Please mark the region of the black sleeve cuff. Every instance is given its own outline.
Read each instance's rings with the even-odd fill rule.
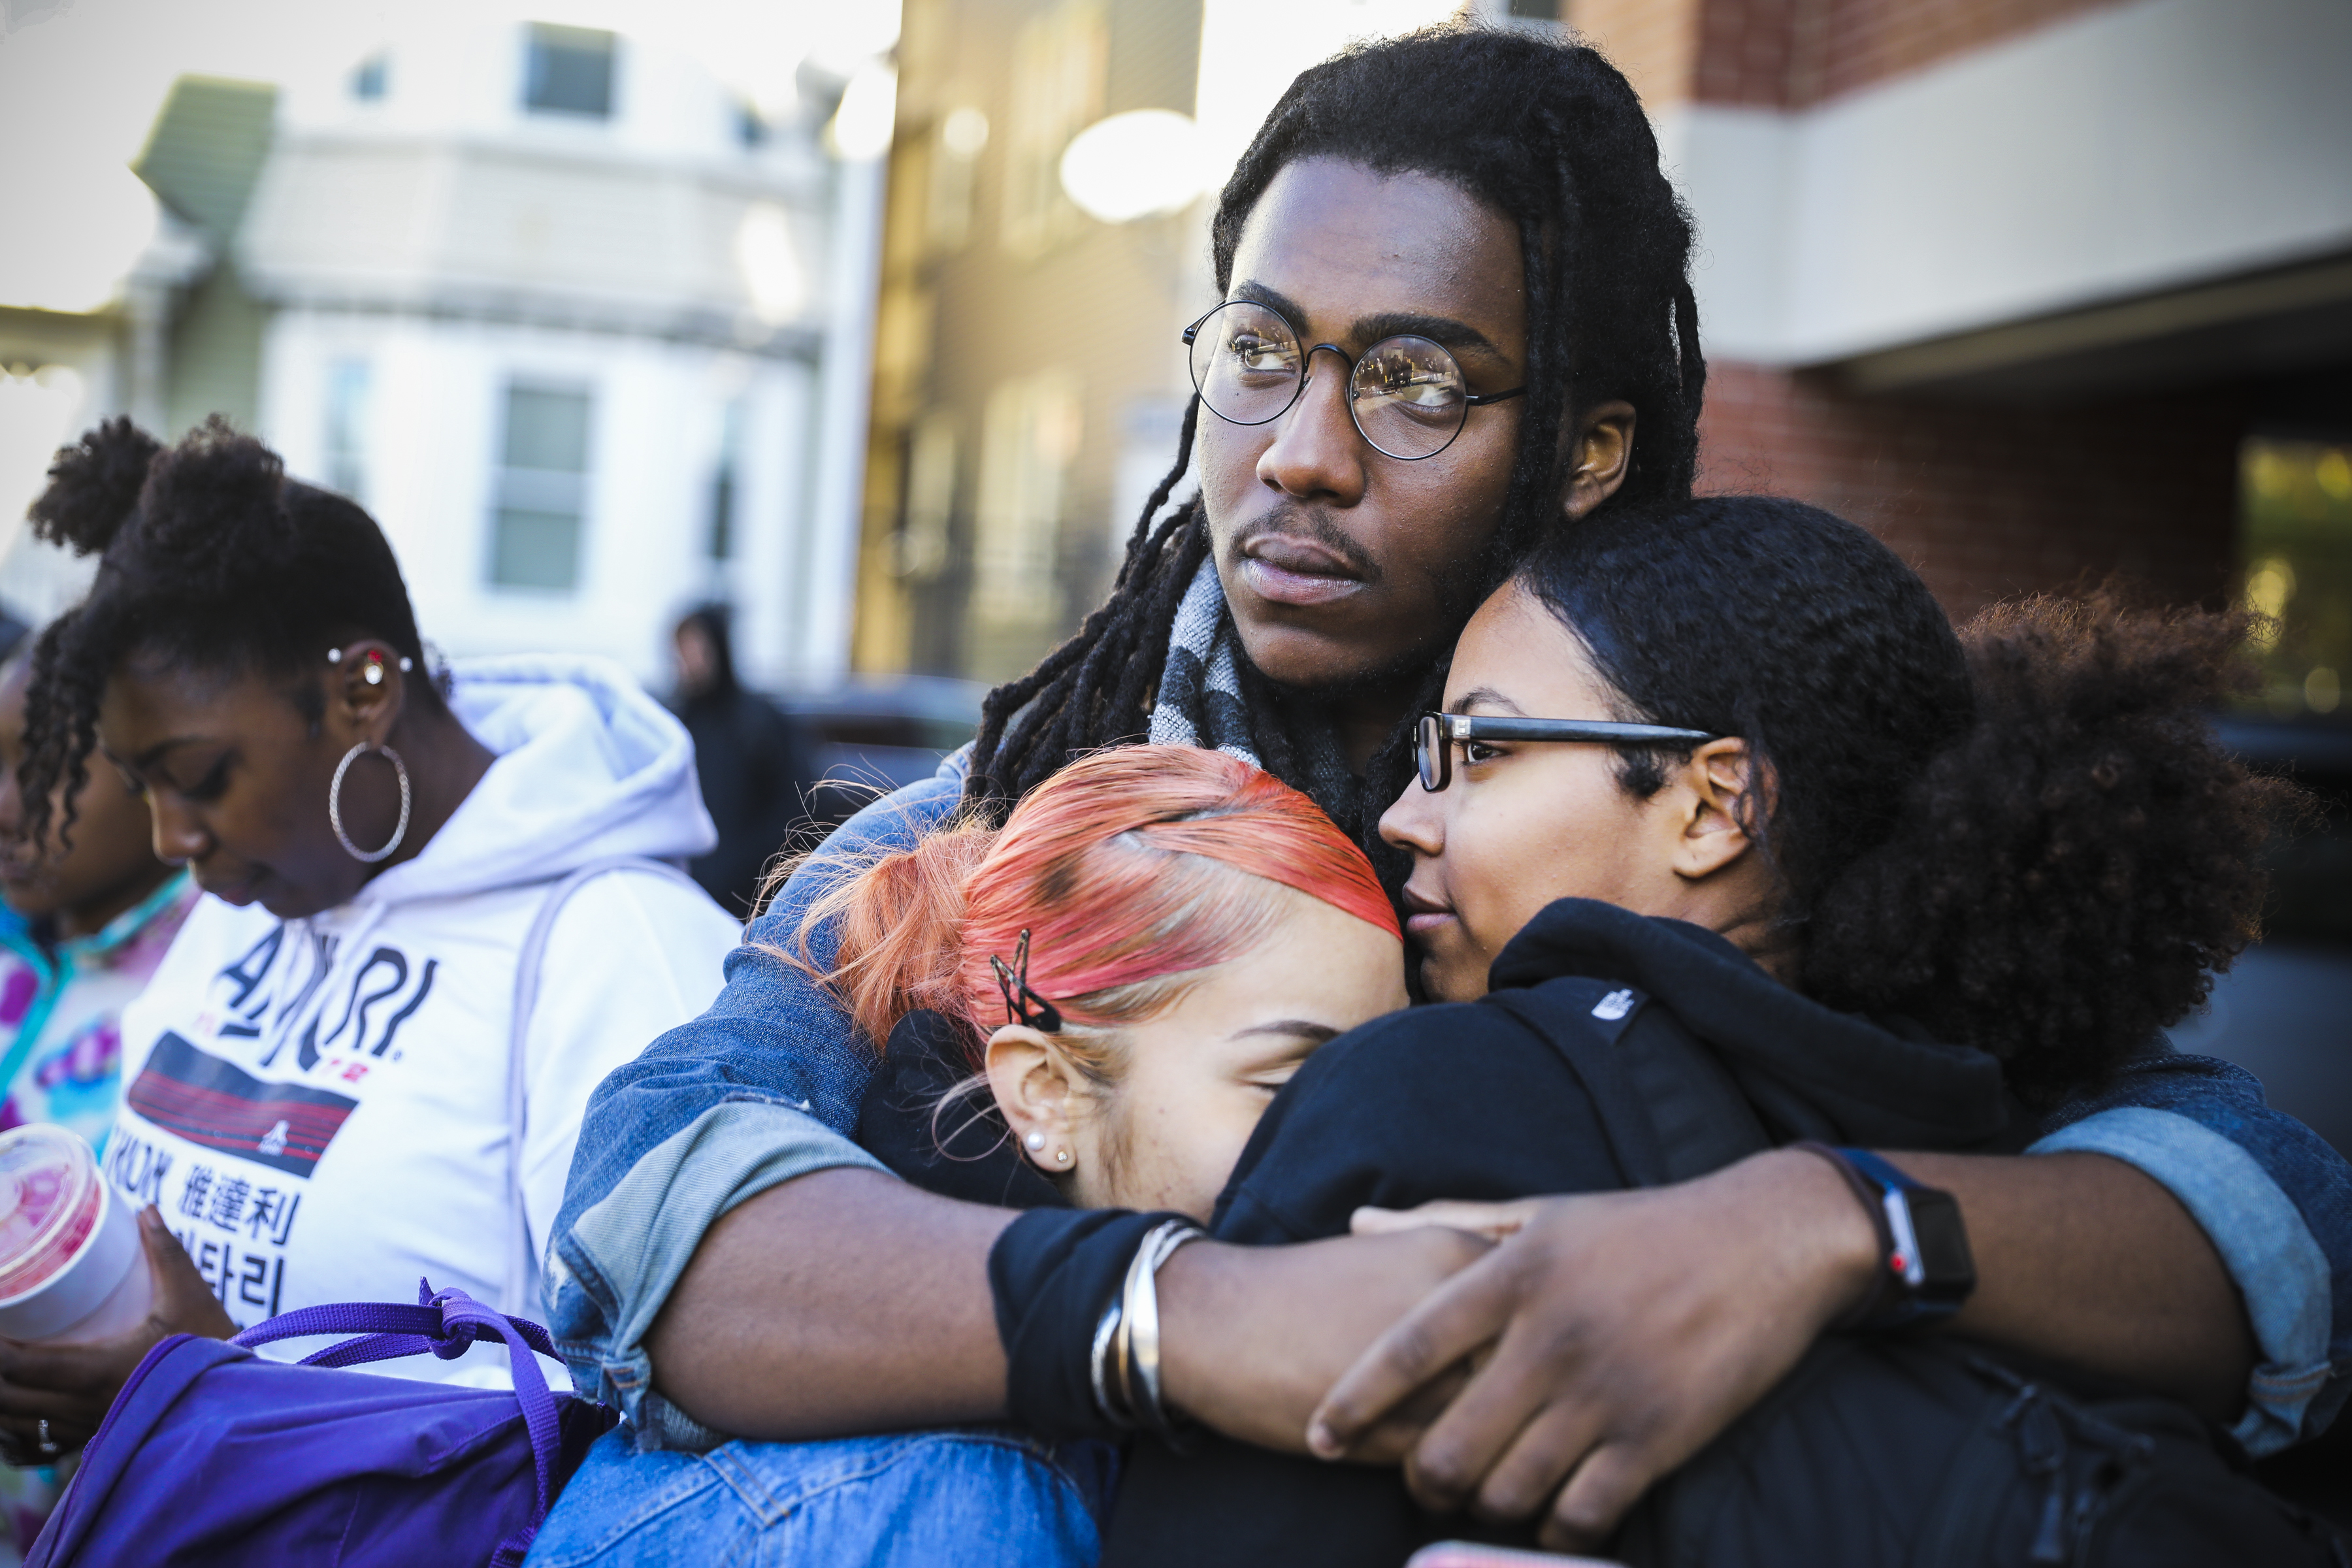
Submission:
[[[1096,1405],[1092,1389],[1091,1357],[1095,1327],[1121,1288],[1129,1266],[1146,1237],[1164,1220],[1189,1218],[1181,1215],[1114,1210],[1034,1209],[1005,1227],[990,1253],[989,1272],[998,1327],[1008,1362],[1008,1408],[1013,1420],[1050,1436],[1118,1439],[1124,1436]]]

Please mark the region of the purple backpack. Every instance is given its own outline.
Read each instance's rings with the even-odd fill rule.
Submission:
[[[520,1564],[560,1490],[594,1440],[618,1418],[608,1407],[551,1392],[530,1351],[553,1353],[540,1326],[491,1311],[458,1289],[434,1292],[420,1281],[420,1304],[319,1305],[285,1313],[226,1342],[177,1334],[160,1342],[131,1373],[83,1455],[80,1467],[26,1561],[29,1568],[136,1563],[152,1565],[238,1563],[350,1568],[378,1564]],[[484,1336],[505,1342],[513,1368],[513,1391],[473,1389],[333,1369],[427,1352],[451,1360]],[[360,1333],[292,1364],[257,1359],[247,1346],[309,1334]]]

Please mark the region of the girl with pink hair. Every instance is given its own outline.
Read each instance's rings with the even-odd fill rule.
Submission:
[[[976,1199],[1181,1211],[1205,1219],[1265,1104],[1318,1045],[1405,1003],[1398,920],[1366,857],[1303,795],[1238,758],[1192,748],[1139,745],[1084,757],[1030,795],[1000,830],[967,821],[856,869],[810,907],[790,961],[822,974],[868,1039],[887,1042],[861,1122],[861,1142],[906,1175]],[[841,933],[831,971],[818,972],[808,955],[811,939],[827,924]],[[1051,1188],[991,1153],[1014,1142]]]

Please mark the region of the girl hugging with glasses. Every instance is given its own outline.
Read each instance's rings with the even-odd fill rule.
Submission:
[[[1391,1564],[1471,1523],[1423,1511],[1392,1466],[1329,1461],[1417,1388],[1352,1373],[1307,1422],[1328,1384],[1301,1373],[1295,1426],[1194,1402],[1199,1350],[1159,1321],[1155,1272],[1171,1260],[1213,1274],[1230,1247],[1316,1242],[1385,1211],[1455,1199],[1444,1220],[1506,1235],[1537,1197],[1685,1182],[1780,1146],[1853,1196],[1845,1327],[1637,1509],[1612,1548],[1627,1563],[1738,1563],[2059,1561],[2096,1546],[2124,1562],[2326,1562],[2324,1530],[2232,1473],[2196,1416],[2137,1391],[2068,1384],[1935,1332],[1972,1294],[1966,1217],[1936,1184],[1938,1154],[2018,1151],[2042,1135],[2041,1109],[2140,1072],[2254,930],[2263,886],[2252,858],[2288,796],[2217,750],[2205,714],[2226,695],[2238,626],[2227,617],[2043,600],[1990,612],[1957,636],[1916,575],[1861,528],[1787,500],[1724,497],[1590,521],[1545,544],[1470,621],[1379,830],[1394,863],[1424,1005],[1406,1009],[1397,924],[1369,862],[1303,795],[1223,752],[1144,745],[1085,757],[1024,798],[1000,831],[961,825],[840,877],[801,928],[840,932],[825,979],[885,1054],[865,1101],[859,1141],[901,1174],[947,1194],[1027,1211],[996,1242],[989,1269],[1020,1428],[745,1448],[784,1477],[860,1464],[866,1494],[804,1524],[809,1561],[951,1561],[974,1540],[1015,1545],[1024,1563]],[[568,1539],[601,1483],[594,1456],[542,1535],[535,1563],[641,1556]],[[1527,1409],[1516,1445],[1591,1444],[1570,1410]],[[1551,1386],[1517,1374],[1507,1341],[1464,1401]],[[1423,1313],[1431,1391],[1450,1394],[1465,1374]],[[1547,1461],[1481,1456],[1490,1489]]]

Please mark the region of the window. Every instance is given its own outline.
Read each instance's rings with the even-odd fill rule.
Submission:
[[[606,31],[535,24],[529,28],[524,105],[530,111],[570,114],[605,120],[611,116],[615,36]]]
[[[1171,457],[1178,446],[1185,404],[1162,396],[1144,396],[1129,401],[1121,412],[1121,433],[1113,471],[1108,542],[1111,561],[1120,560],[1140,513],[1169,468]]]
[[[926,414],[917,425],[909,444],[905,515],[895,542],[894,566],[900,576],[920,582],[936,577],[948,562],[957,479],[957,430],[952,414],[940,410]]]
[[[1014,254],[1034,256],[1080,227],[1082,216],[1062,190],[1059,174],[1060,157],[1076,134],[1101,116],[1107,65],[1107,33],[1100,9],[1093,0],[1064,0],[1063,4],[1025,24],[1016,39],[1013,65],[1013,95],[1004,150],[1003,243]]]
[[[924,238],[934,255],[946,255],[960,249],[968,239],[971,223],[977,160],[986,145],[990,125],[982,110],[967,106],[956,110],[940,120],[930,151]]]
[[[2261,854],[2271,882],[2263,921],[2265,944],[2352,942],[2352,773],[2341,758],[2352,671],[2352,432],[2330,423],[2252,437],[2242,444],[2239,537],[2242,567],[2241,606],[2257,616],[2246,646],[2261,679],[2237,721],[2222,720],[2221,739],[2263,771],[2284,771],[2306,790],[2316,811],[2292,833],[2275,833]],[[2314,991],[2311,1016],[2315,1021],[2326,1005]],[[2217,1001],[2212,1025],[2221,1026],[2224,1011]]]
[[[1059,615],[1057,574],[1061,524],[1067,506],[1069,470],[1080,445],[1082,413],[1076,386],[1066,374],[1051,372],[1003,384],[992,393],[984,408],[975,529],[975,609],[985,618],[1006,621],[1049,620]]]
[[[362,101],[378,101],[385,97],[387,79],[387,58],[383,53],[369,57],[353,69],[350,81],[350,90],[353,99]]]
[[[325,403],[326,421],[326,486],[364,505],[366,501],[366,437],[371,389],[370,367],[363,359],[337,359],[328,366]]]
[[[2249,642],[2264,679],[2263,704],[2279,717],[2335,714],[2344,702],[2344,684],[2352,679],[2352,444],[2254,437],[2242,447],[2240,538],[2244,574],[2242,595],[2245,607],[2262,617]]]
[[[730,402],[724,411],[719,450],[712,484],[709,528],[707,539],[707,553],[713,562],[726,562],[733,556],[737,542],[739,499],[739,479],[745,404],[740,398]]]
[[[507,391],[502,466],[497,477],[490,580],[497,585],[570,591],[578,585],[589,461],[590,395],[584,391],[517,384]]]

